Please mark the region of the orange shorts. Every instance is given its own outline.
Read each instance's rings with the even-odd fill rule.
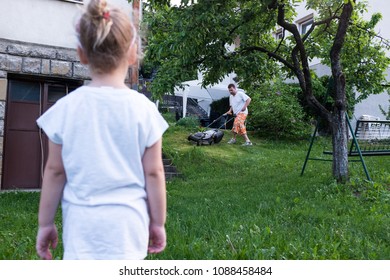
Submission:
[[[247,117],[247,115],[243,113],[238,113],[240,114],[237,114],[233,124],[233,128],[232,129],[233,133],[240,134],[238,135],[243,135],[247,133],[245,123],[245,121]]]

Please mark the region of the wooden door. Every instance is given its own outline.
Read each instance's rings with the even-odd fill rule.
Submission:
[[[51,106],[55,104],[55,102],[64,96],[78,87],[77,85],[69,85],[65,83],[57,83],[51,82],[53,83],[45,83],[44,85],[42,97],[42,112],[47,111]],[[41,144],[41,150],[42,156],[41,154],[42,159],[43,167],[46,162],[48,153],[48,139],[42,130],[40,130],[41,140],[40,138]]]
[[[23,81],[16,81],[10,80],[8,86],[8,94],[6,114],[3,160],[3,178],[2,189],[6,189],[25,188],[23,189],[37,188],[40,184],[41,157],[40,146],[40,137],[39,130],[35,122],[40,114],[41,83],[37,82]]]
[[[3,155],[3,164],[2,189],[35,189],[40,188],[43,172],[45,162],[47,158],[47,138],[44,134],[38,127],[36,123],[37,118],[54,104],[59,99],[79,86],[82,82],[54,82],[42,81],[20,80],[9,80],[5,127]]]

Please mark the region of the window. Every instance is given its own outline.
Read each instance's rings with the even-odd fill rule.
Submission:
[[[313,19],[310,20],[301,24],[301,34],[304,35],[311,27],[313,23]]]
[[[296,23],[299,29],[301,35],[304,35],[311,27],[313,23],[313,14],[311,14],[297,21]]]
[[[41,88],[39,83],[37,83],[26,81],[15,81],[11,80],[9,85],[10,89],[10,100],[13,101],[25,102],[38,103],[40,102],[40,94]]]
[[[278,29],[274,35],[276,40],[281,40],[283,37],[283,29],[279,28],[281,29]]]

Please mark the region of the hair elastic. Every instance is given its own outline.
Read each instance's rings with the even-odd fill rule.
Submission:
[[[102,18],[108,21],[110,18],[110,12],[108,11],[103,11],[102,17],[104,17]]]

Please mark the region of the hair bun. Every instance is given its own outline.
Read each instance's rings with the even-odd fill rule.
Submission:
[[[76,28],[78,34],[80,45],[87,55],[88,59],[89,65],[95,71],[108,72],[115,68],[126,56],[130,47],[137,38],[137,33],[128,15],[117,7],[108,5],[106,0],[90,0],[90,1]]]

